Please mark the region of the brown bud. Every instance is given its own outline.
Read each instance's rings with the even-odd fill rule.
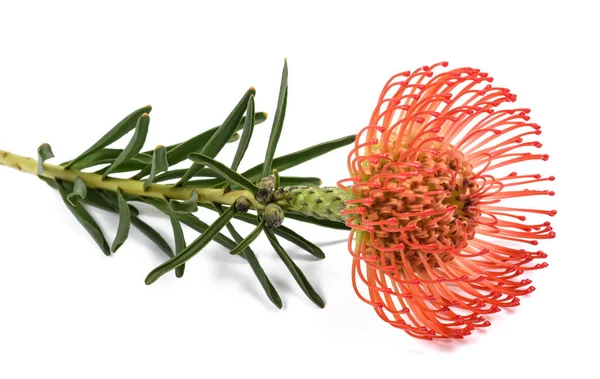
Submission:
[[[242,213],[246,213],[249,209],[251,205],[250,201],[245,197],[239,197],[235,202],[235,206],[237,211]]]
[[[284,211],[277,204],[271,203],[264,209],[263,216],[265,220],[265,224],[269,229],[276,228],[282,224],[284,219]]]

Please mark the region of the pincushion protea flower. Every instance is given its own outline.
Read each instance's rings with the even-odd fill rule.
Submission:
[[[499,106],[516,98],[507,89],[490,86],[491,78],[477,69],[465,68],[434,74],[434,70],[446,62],[393,76],[385,86],[369,125],[358,133],[275,158],[275,151],[283,127],[288,92],[286,63],[283,70],[279,97],[264,162],[241,173],[237,171],[250,142],[254,127],[266,119],[266,114],[254,110],[255,89],[250,87],[221,125],[177,144],[141,151],[149,129],[151,106],[143,107],[131,113],[80,155],[58,166],[44,163],[55,156],[47,143],[40,146],[37,160],[0,150],[0,164],[37,175],[58,191],[68,208],[107,256],[116,252],[127,239],[131,224],[138,228],[170,258],[150,272],[144,282],[151,284],[173,269],[177,277],[183,277],[185,264],[213,240],[246,260],[272,303],[281,309],[283,302],[249,245],[263,232],[304,293],[320,308],[324,302],[280,244],[278,237],[288,240],[318,258],[325,258],[322,249],[282,224],[287,217],[329,228],[350,229],[349,244],[354,260],[352,266],[355,290],[361,299],[372,305],[381,319],[417,338],[462,338],[476,328],[490,325],[483,316],[519,304],[518,296],[534,291],[529,279],[518,279],[522,272],[547,266],[536,262],[546,254],[528,249],[540,239],[555,237],[549,223],[526,222],[525,214],[554,216],[555,211],[525,208],[509,203],[519,198],[554,194],[550,191],[526,189],[522,187],[553,179],[535,174],[516,174],[511,168],[530,161],[547,160],[548,156],[527,152],[542,145],[529,139],[541,133],[538,125],[529,122],[528,109],[503,109]],[[350,143],[356,143],[347,160],[351,178],[338,182],[338,187],[320,187],[320,178],[278,176],[280,172]],[[129,202],[143,202],[168,215],[173,231],[175,249],[156,231],[139,218],[142,213]],[[87,204],[120,214],[117,233],[111,247],[91,214],[86,209]],[[233,162],[229,166],[215,159],[226,143],[239,141]],[[256,228],[244,238],[232,225],[233,219],[253,224]],[[220,214],[210,226],[195,215],[199,207]],[[191,244],[185,243],[181,223],[201,233]],[[132,138],[124,149],[107,148],[134,129]],[[187,158],[193,163],[187,169],[170,169]],[[127,179],[113,177],[114,173],[136,172]],[[83,171],[96,166],[105,166],[94,172]],[[225,227],[231,236],[220,233]]]
[[[484,315],[497,312],[503,307],[519,306],[519,297],[535,290],[529,279],[520,279],[523,272],[547,267],[546,262],[538,263],[547,254],[531,249],[542,239],[555,238],[550,222],[528,223],[525,214],[554,216],[556,211],[522,207],[511,204],[511,200],[532,196],[553,196],[553,191],[523,187],[555,179],[535,173],[513,171],[524,162],[548,160],[548,155],[535,152],[542,145],[534,139],[541,133],[540,126],[530,121],[529,109],[505,109],[504,104],[515,101],[516,96],[507,89],[493,86],[491,77],[477,69],[467,68],[439,71],[447,62],[393,75],[384,87],[368,126],[362,129],[348,158],[348,167],[351,178],[339,182],[340,189],[350,188],[355,199],[345,202],[349,206],[340,213],[349,216],[345,224],[352,228],[348,242],[353,259],[352,270],[355,291],[362,300],[371,305],[383,320],[417,338],[461,338],[477,328],[490,326]]]

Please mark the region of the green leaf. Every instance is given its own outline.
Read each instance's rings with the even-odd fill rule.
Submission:
[[[285,215],[288,218],[303,222],[312,224],[323,227],[340,230],[349,230],[351,229],[342,222],[338,222],[329,220],[312,218],[313,217],[307,217],[304,215],[300,215],[289,212],[286,212]]]
[[[198,195],[196,191],[192,191],[190,199],[184,201],[170,200],[170,207],[174,212],[179,213],[193,213],[197,212],[198,208]]]
[[[131,225],[132,224],[154,243],[169,257],[173,257],[174,254],[168,242],[154,229],[149,225],[143,221],[132,212],[130,216]],[[114,194],[111,192],[96,190],[96,194],[107,204],[108,204],[114,213],[119,213],[118,200],[113,198]],[[91,192],[90,192],[86,201],[91,199]]]
[[[168,213],[173,231],[175,243],[175,254],[180,254],[186,247],[186,243],[183,231],[180,223],[175,213],[166,199],[164,199],[164,205],[167,210],[168,208]],[[181,278],[184,274],[185,268],[185,264],[177,267],[175,270],[176,277]]]
[[[322,309],[325,305],[323,301],[302,272],[285,251],[278,241],[276,237],[271,229],[265,228],[265,233],[274,249],[288,269],[300,287],[310,300]]]
[[[97,151],[107,146],[116,141],[136,127],[139,118],[143,115],[151,112],[152,107],[149,105],[133,112],[121,121],[92,146],[83,153],[73,160],[66,164],[66,168],[69,168],[78,162]]]
[[[255,122],[254,117],[255,111],[254,96],[250,96],[247,106],[246,111],[247,116],[245,122],[242,138],[239,144],[231,166],[232,171],[237,171],[240,163],[244,156],[249,144],[250,140],[252,136]]]
[[[71,205],[76,206],[78,205],[78,201],[87,198],[87,187],[83,181],[78,176],[74,182],[73,189],[67,197],[67,199]]]
[[[99,226],[82,204],[75,206],[72,205],[67,199],[69,192],[67,188],[64,185],[62,181],[56,180],[56,186],[64,202],[75,217],[91,236],[98,245],[107,256],[111,254],[109,246]]]
[[[200,152],[215,133],[220,126],[208,130],[182,143],[171,145],[166,147],[167,151],[167,159],[171,166],[172,166],[186,159],[189,154],[195,152]],[[132,178],[138,180],[144,177],[150,173],[151,166],[147,166],[142,168],[140,172]],[[255,113],[255,125],[259,124],[265,121],[267,117],[266,112]],[[245,117],[243,117],[236,129],[236,131],[241,130],[245,124]],[[240,137],[237,134],[233,134],[227,142],[232,142]],[[146,154],[152,154],[152,151],[147,151]],[[198,173],[194,176],[203,176]],[[183,174],[177,177],[178,178],[183,177]],[[121,172],[118,170],[114,172]]]
[[[249,98],[255,94],[255,90],[252,86],[246,93],[239,102],[220,127],[216,131],[210,139],[204,146],[200,152],[200,154],[213,158],[218,154],[236,129],[240,122],[246,109]],[[203,168],[202,164],[194,163],[182,178],[177,184],[178,186],[182,185],[194,176],[199,170]]]
[[[288,73],[287,60],[285,60],[281,80],[278,102],[271,132],[265,158],[261,177],[265,177],[270,175],[272,168],[272,164],[275,152],[281,133],[286,111],[288,91]]]
[[[244,177],[223,164],[209,157],[201,154],[193,153],[189,155],[189,159],[196,163],[196,164],[209,167],[215,171],[223,177],[229,181],[235,183],[248,190],[254,194],[258,189],[254,184]]]
[[[326,258],[323,252],[320,248],[297,233],[290,229],[282,225],[272,230],[276,233],[275,234],[293,243],[306,251],[312,255],[320,259]],[[254,225],[258,225],[258,221],[253,215],[246,213],[236,213],[235,218],[240,220]],[[208,205],[202,205],[209,209],[215,210],[215,208]],[[288,216],[286,213],[286,217]]]
[[[229,222],[236,212],[235,207],[229,207],[209,228],[179,254],[172,258],[168,261],[160,265],[149,273],[144,282],[148,285],[154,283],[159,278],[167,272],[185,263],[205,247],[209,242],[213,240],[222,228]]]
[[[185,173],[188,169],[176,169],[164,173],[155,177],[154,183],[158,183],[163,182],[168,180],[177,179],[181,178]],[[217,174],[209,168],[204,168],[198,172],[194,177],[215,177]]]
[[[122,245],[128,237],[130,228],[131,220],[130,215],[129,206],[126,200],[124,199],[120,189],[117,189],[116,194],[118,202],[119,218],[119,222],[116,236],[114,240],[112,245],[112,249],[113,253],[117,251]]]
[[[157,146],[153,153],[151,170],[149,176],[144,184],[144,190],[147,190],[154,181],[157,174],[168,170],[169,165],[167,160],[166,149],[164,146]]]
[[[280,179],[280,184],[279,182],[280,187],[293,186],[320,186],[322,183],[321,179],[316,177],[291,177],[281,176]]]
[[[103,164],[111,163],[122,153],[123,149],[115,149],[105,148],[94,152],[71,166],[70,169],[79,170]],[[139,169],[146,166],[147,164],[151,163],[152,156],[142,153],[140,153],[132,158],[127,162],[120,166],[121,168],[125,165],[131,165],[131,170]],[[61,165],[65,165],[69,162],[66,162]]]
[[[264,228],[265,223],[264,219],[262,220],[261,220],[258,226],[245,238],[240,242],[238,244],[235,249],[231,250],[229,254],[235,255],[239,254],[247,247],[259,236],[261,232]]]
[[[199,233],[204,233],[210,226],[191,214],[175,213],[176,218],[182,223],[188,226]],[[153,198],[140,198],[140,200],[154,207],[160,211],[168,215],[170,211],[163,201]],[[215,238],[214,241],[220,244],[229,250],[235,248],[236,243],[223,234],[219,233]]]
[[[145,142],[148,131],[150,119],[148,114],[144,112],[140,117],[137,122],[134,134],[126,147],[110,166],[103,171],[102,178],[104,179],[115,169],[119,167],[124,162],[130,159],[140,152]]]
[[[54,155],[50,145],[46,143],[44,143],[39,146],[37,151],[38,153],[38,170],[37,175],[41,175],[44,169],[43,164],[45,160],[49,159],[54,157]]]
[[[352,143],[355,141],[355,135],[351,135],[339,139],[333,140],[310,147],[293,153],[276,158],[273,160],[272,167],[276,169],[280,172],[322,155],[336,149]],[[246,171],[242,175],[252,181],[256,181],[260,179],[265,166],[262,163]]]
[[[280,186],[280,177],[278,171],[275,169],[273,169],[272,173],[274,177],[274,191],[276,191]]]
[[[255,254],[248,245],[241,254],[246,259],[270,301],[278,308],[281,309],[283,304],[280,296],[275,288],[272,284],[258,260]],[[238,245],[244,240],[241,236],[235,229],[230,221],[226,226],[228,230]],[[222,215],[223,211],[222,206],[217,204],[215,207],[218,212]]]

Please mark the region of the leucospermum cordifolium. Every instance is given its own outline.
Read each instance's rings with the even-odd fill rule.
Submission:
[[[477,69],[463,68],[445,71],[445,62],[394,75],[384,87],[368,126],[361,130],[348,159],[349,179],[339,181],[340,188],[349,188],[354,198],[341,213],[348,217],[345,224],[352,228],[348,242],[353,259],[352,270],[355,291],[362,300],[371,305],[383,320],[417,338],[461,338],[477,328],[490,326],[485,315],[519,305],[519,297],[535,291],[530,279],[521,279],[523,272],[546,267],[545,253],[534,249],[539,240],[555,238],[555,234],[546,218],[555,215],[556,211],[523,206],[520,200],[538,196],[551,196],[555,193],[545,189],[529,188],[555,179],[535,172],[521,172],[531,166],[524,164],[549,160],[547,155],[536,152],[543,145],[535,139],[541,134],[540,126],[530,121],[529,110],[506,106],[517,99],[508,89],[494,86],[491,77]]]
[[[284,123],[288,92],[286,63],[283,70],[279,96],[264,161],[244,172],[237,172],[256,126],[266,120],[266,113],[255,112],[254,87],[247,91],[222,124],[178,144],[142,151],[149,127],[151,106],[144,107],[132,112],[79,156],[56,166],[44,162],[55,156],[47,143],[39,147],[37,160],[0,150],[0,164],[37,175],[58,192],[69,209],[107,256],[113,254],[126,241],[131,225],[139,229],[165,253],[168,260],[147,274],[146,285],[172,270],[178,278],[184,276],[185,264],[212,240],[248,262],[269,300],[280,309],[283,302],[249,246],[262,232],[308,298],[321,308],[324,302],[279,242],[282,237],[319,258],[325,258],[321,248],[282,224],[286,217],[328,228],[349,230],[348,248],[353,257],[352,270],[355,291],[383,320],[417,338],[462,338],[476,328],[490,325],[484,315],[519,304],[518,296],[532,292],[529,279],[519,279],[525,271],[545,267],[543,252],[529,250],[540,239],[555,237],[549,222],[527,223],[525,215],[553,216],[556,211],[513,206],[510,201],[522,197],[554,194],[549,191],[522,187],[554,179],[531,173],[501,172],[529,161],[548,159],[545,155],[528,152],[542,144],[530,140],[541,133],[539,125],[529,122],[528,109],[508,109],[503,105],[516,99],[507,89],[492,86],[490,76],[470,67],[436,73],[446,62],[395,75],[386,84],[368,126],[358,133],[276,157],[275,153]],[[322,187],[320,178],[283,176],[278,173],[354,142],[347,161],[351,178],[340,180],[335,187]],[[164,213],[171,222],[175,249],[142,219],[135,202],[145,203]],[[119,214],[116,237],[110,246],[97,222],[87,210],[88,205]],[[239,143],[231,164],[215,159],[226,143]],[[235,229],[234,220],[252,224],[256,227],[245,238]],[[188,245],[183,237],[182,223],[201,234]],[[108,147],[133,130],[133,134],[124,150]],[[218,218],[210,224],[201,220],[205,212],[218,212]],[[188,159],[192,163],[185,169],[171,167]],[[127,179],[114,177],[118,173],[132,175]]]

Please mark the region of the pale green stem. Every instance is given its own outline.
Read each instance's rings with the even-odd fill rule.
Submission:
[[[136,196],[185,200],[189,200],[194,190],[198,195],[198,203],[217,203],[229,205],[233,204],[237,198],[244,196],[250,201],[252,208],[260,210],[264,209],[264,205],[259,204],[252,193],[246,190],[237,190],[227,192],[223,189],[211,188],[194,188],[178,187],[168,184],[152,184],[148,189],[144,191],[144,181],[128,179],[108,178],[102,179],[102,174],[87,173],[50,164],[44,162],[44,169],[41,176],[51,179],[57,179],[73,183],[78,176],[89,188],[114,191],[120,188],[123,193]],[[0,150],[0,165],[7,166],[29,174],[38,175],[38,165],[37,160]]]

